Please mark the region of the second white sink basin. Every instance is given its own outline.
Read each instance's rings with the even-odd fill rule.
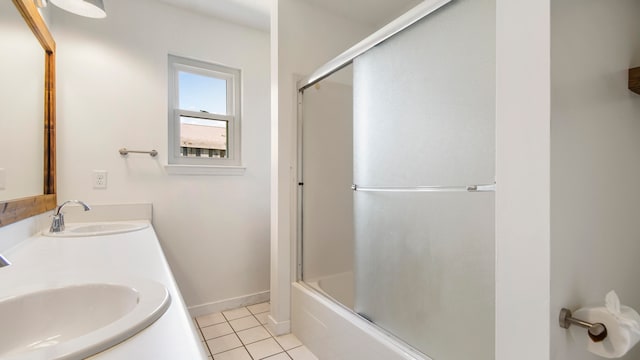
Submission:
[[[48,231],[43,232],[43,235],[47,236],[62,237],[80,237],[95,236],[115,234],[137,231],[148,227],[150,225],[145,222],[106,222],[102,223],[94,223],[84,224],[82,223],[68,224],[63,232],[52,233]]]
[[[97,353],[123,341],[144,329],[163,315],[170,304],[170,297],[166,288],[157,282],[146,280],[127,280],[127,284],[89,283],[53,288],[34,290],[0,299],[0,318],[7,327],[0,337],[0,358],[4,360],[16,360],[39,359],[45,360],[82,359]]]

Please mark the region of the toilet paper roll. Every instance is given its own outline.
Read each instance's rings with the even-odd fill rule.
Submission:
[[[579,309],[573,313],[573,317],[591,323],[602,323],[606,326],[608,335],[603,341],[599,342],[588,341],[587,350],[596,355],[606,358],[619,358],[623,356],[640,341],[640,315],[632,308],[620,304],[614,292],[612,298],[611,293],[607,297],[607,307],[587,307]],[[583,337],[587,336],[581,328]]]

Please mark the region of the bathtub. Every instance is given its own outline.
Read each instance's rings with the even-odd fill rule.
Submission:
[[[354,295],[354,277],[352,272],[345,272],[292,284],[292,332],[321,360],[432,360],[416,351],[376,326],[353,313]]]
[[[345,272],[341,273],[313,279],[305,282],[317,291],[323,294],[333,300],[345,306],[350,309],[353,309],[354,305],[355,289],[354,277],[353,272]]]

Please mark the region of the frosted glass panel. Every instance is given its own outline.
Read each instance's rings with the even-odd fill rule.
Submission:
[[[352,66],[305,90],[302,99],[302,205],[301,209],[303,280],[435,360],[494,360],[495,300],[494,193],[446,192],[417,193],[351,191],[350,185],[378,187],[453,186],[491,184],[495,183],[495,0],[456,0],[356,59]]]
[[[403,32],[357,58],[354,63],[355,180],[358,185],[410,186],[490,184],[494,182],[495,54],[495,5],[493,0],[459,0],[449,4]]]
[[[302,225],[304,242],[303,247],[303,277],[305,281],[316,282],[323,279],[332,278],[346,284],[346,289],[338,294],[332,291],[331,296],[337,299],[353,298],[352,282],[354,237],[353,200],[351,185],[353,181],[353,91],[351,83],[352,72],[350,68],[346,68],[305,91],[303,95],[303,167],[304,195]]]
[[[494,341],[494,193],[375,193],[355,192],[356,224],[355,311],[434,359],[457,360],[492,360]]]
[[[495,183],[495,2],[491,0],[457,0],[440,9],[413,26],[356,59],[354,63],[354,181],[357,185],[375,187],[456,186]],[[355,232],[355,311],[427,355],[438,360],[494,360],[494,248],[494,194],[458,192],[434,193],[378,193],[357,191],[354,196]]]

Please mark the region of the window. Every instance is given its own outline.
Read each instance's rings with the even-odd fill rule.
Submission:
[[[240,166],[240,71],[220,65],[169,55],[169,165],[207,165]]]

